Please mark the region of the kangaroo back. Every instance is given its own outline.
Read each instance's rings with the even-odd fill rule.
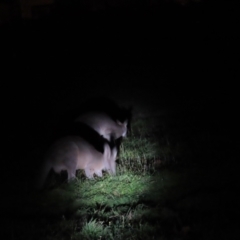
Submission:
[[[109,145],[106,141],[104,144],[104,151],[103,153],[97,150],[89,143],[80,137],[71,136],[61,139],[54,144],[48,153],[42,168],[40,178],[39,176],[37,187],[42,188],[51,169],[53,169],[55,173],[59,173],[63,170],[66,170],[68,174],[68,180],[75,177],[76,173],[76,170],[81,169],[85,170],[86,178],[93,178],[94,173],[99,176],[102,177],[102,171],[106,168],[110,169],[109,161],[112,157],[112,153]]]
[[[81,122],[86,124],[92,128],[109,141],[113,139],[115,140],[121,137],[125,137],[127,133],[127,119],[126,121],[122,123],[119,121],[114,121],[111,117],[104,113],[96,112],[88,112],[78,117],[75,121],[77,122]]]

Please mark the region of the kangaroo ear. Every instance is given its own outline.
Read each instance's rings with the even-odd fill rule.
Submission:
[[[128,122],[128,120],[125,120],[123,123],[118,120],[116,120],[117,124],[121,126],[127,126]]]
[[[123,123],[122,123],[118,120],[116,120],[116,123],[121,126]]]

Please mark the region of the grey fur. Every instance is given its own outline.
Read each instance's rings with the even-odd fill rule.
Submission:
[[[127,133],[127,126],[128,122],[127,120],[122,123],[119,121],[115,121],[108,116],[107,114],[98,112],[88,112],[78,117],[75,121],[77,122],[81,122],[86,124],[92,128],[96,131],[102,136],[109,141],[118,139],[118,138],[122,137],[126,137]]]
[[[80,169],[84,169],[87,178],[92,179],[95,172],[96,176],[102,177],[102,170],[105,170],[109,172],[109,174],[114,175],[116,172],[116,164],[115,162],[117,154],[117,150],[115,146],[111,151],[109,143],[104,143],[104,152],[102,153],[98,151],[90,144],[82,138],[74,136],[70,136],[61,139],[56,142],[52,147],[49,152],[46,158],[42,169],[41,174],[39,181],[38,187],[42,187],[45,181],[50,170],[53,169],[56,173],[60,173],[62,170],[66,170],[68,174],[68,180],[75,178],[76,174],[76,170]]]

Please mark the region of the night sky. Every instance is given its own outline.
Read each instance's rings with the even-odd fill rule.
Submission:
[[[170,109],[182,114],[181,120],[198,127],[198,131],[210,131],[219,134],[230,141],[229,145],[236,147],[239,140],[235,140],[238,123],[236,118],[238,110],[238,86],[239,56],[236,51],[239,44],[237,37],[239,26],[237,6],[233,1],[204,1],[197,3],[190,2],[185,5],[166,2],[155,6],[141,5],[113,7],[109,6],[103,11],[82,10],[79,6],[64,5],[58,5],[49,18],[40,20],[15,20],[2,25],[0,29],[1,38],[4,42],[1,47],[1,58],[4,62],[1,72],[2,124],[4,148],[1,154],[1,158],[4,163],[4,178],[24,176],[30,164],[35,165],[32,155],[37,152],[39,148],[48,144],[47,140],[54,138],[54,127],[61,123],[61,118],[67,114],[75,111],[83,100],[96,96],[108,96],[120,102],[129,103],[139,102],[161,108]]]

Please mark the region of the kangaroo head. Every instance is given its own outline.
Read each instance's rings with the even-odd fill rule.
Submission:
[[[127,135],[127,128],[128,120],[123,121],[125,122],[121,122],[118,120],[116,121],[117,123],[122,129],[123,130],[122,137],[126,137]]]

